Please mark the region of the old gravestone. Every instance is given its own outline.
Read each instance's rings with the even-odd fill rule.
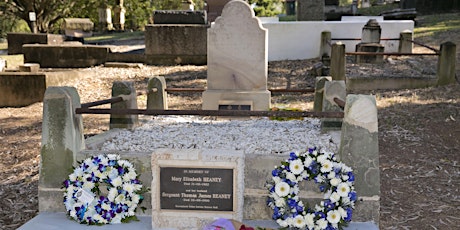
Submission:
[[[227,109],[260,110],[268,110],[270,106],[270,93],[267,89],[268,51],[268,31],[262,27],[261,23],[247,3],[242,1],[235,0],[228,3],[224,8],[222,14],[215,22],[208,31],[207,61],[208,65],[207,76],[207,89],[203,94],[203,110],[209,110]]]

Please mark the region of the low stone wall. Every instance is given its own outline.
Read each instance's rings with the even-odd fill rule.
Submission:
[[[58,45],[64,43],[65,39],[64,35],[49,34],[43,33],[34,34],[30,33],[7,33],[8,50],[8,54],[11,55],[18,54],[22,54],[23,50],[22,46],[25,44],[39,44]]]
[[[145,64],[187,64],[202,65],[207,63],[207,33],[208,25],[192,24],[194,25],[179,24],[175,25],[171,24],[163,25],[147,25],[145,33]]]
[[[426,88],[424,87],[436,86],[438,82],[438,78],[420,77],[347,77],[346,84],[347,90],[352,91],[363,91],[384,89],[388,90],[405,89]]]
[[[41,67],[46,68],[81,68],[90,67],[103,64],[107,61],[107,57],[109,52],[109,47],[104,46],[88,45],[48,45],[35,44],[31,45],[23,45],[24,59],[24,63],[39,63]]]
[[[43,97],[45,93],[46,88],[50,86],[60,86],[65,85],[65,82],[79,77],[79,73],[76,71],[61,71],[57,72],[36,72],[32,73],[22,72],[0,72],[0,107],[16,107],[27,106],[34,103],[43,101]]]

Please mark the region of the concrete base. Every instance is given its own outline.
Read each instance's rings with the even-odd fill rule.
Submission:
[[[17,229],[19,230],[59,230],[63,229],[70,230],[75,230],[77,229],[82,230],[86,229],[109,230],[119,230],[130,229],[143,230],[152,229],[151,224],[151,216],[138,216],[139,221],[136,221],[124,224],[120,224],[97,226],[91,226],[79,224],[75,221],[68,218],[65,213],[41,213]],[[280,227],[272,220],[246,220],[242,222],[247,226],[271,228],[276,229]],[[373,222],[352,222],[349,226],[344,228],[346,230],[378,230],[378,228]]]
[[[266,90],[258,91],[245,91],[223,90],[208,90],[203,93],[203,101],[202,110],[218,110],[220,105],[251,105],[251,110],[256,111],[265,111],[269,110],[270,106],[270,99],[271,95],[270,91]]]

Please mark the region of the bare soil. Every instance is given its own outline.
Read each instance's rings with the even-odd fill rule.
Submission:
[[[386,90],[359,92],[376,95],[378,106],[381,192],[380,229],[458,229],[460,222],[460,85],[456,83],[448,86],[406,90]],[[21,108],[0,108],[0,229],[15,229],[38,214],[38,186],[42,116],[42,102]],[[87,73],[82,79],[67,84],[76,87],[80,95],[82,103],[109,98],[112,82],[118,80],[134,81],[138,90],[145,89],[148,78],[155,75],[164,75],[167,81],[168,87],[206,87],[206,66],[142,66],[138,68],[107,68],[100,66],[81,70]],[[311,67],[319,60],[299,60],[291,61],[269,62],[269,88],[302,88],[314,86],[314,77],[311,73]],[[347,65],[347,74],[398,76],[408,76],[431,73],[431,68],[436,66],[435,60],[412,58],[393,58],[382,65],[371,66]],[[311,110],[313,106],[313,94],[273,94],[271,106],[296,108],[304,110]],[[199,94],[185,93],[183,94],[169,94],[168,101],[171,109],[200,109],[201,99]],[[84,115],[85,136],[89,136],[108,130],[108,115]],[[436,47],[447,38],[460,45],[459,33],[447,34],[436,40],[425,39],[424,42]],[[138,99],[140,108],[145,107],[146,98],[142,95]],[[457,65],[457,76],[460,76],[460,66]],[[457,57],[460,61],[460,51],[457,47]]]

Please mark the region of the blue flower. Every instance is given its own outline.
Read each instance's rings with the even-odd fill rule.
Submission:
[[[116,161],[114,160],[109,160],[108,163],[109,166],[114,166],[116,163]]]
[[[107,167],[105,166],[107,165],[99,164],[98,166],[98,170],[101,172],[105,172]]]
[[[101,161],[101,160],[98,156],[94,156],[96,157],[93,157],[93,159],[92,163],[96,165],[98,165]]]
[[[281,171],[277,168],[273,170],[272,171],[272,176],[277,177],[275,176],[279,176],[280,172]]]
[[[320,185],[319,188],[321,192],[324,192],[325,190],[326,189],[324,185]]]
[[[290,153],[290,158],[289,159],[290,161],[295,160],[299,157],[293,152]]]
[[[63,184],[65,188],[68,188],[70,185],[71,184],[70,179],[69,181],[68,179],[64,181]]]
[[[355,191],[353,191],[349,193],[348,196],[349,197],[351,201],[356,201],[357,199],[357,195]]]
[[[291,198],[290,197],[287,201],[288,204],[291,209],[296,207],[297,205],[297,201]]]
[[[355,181],[355,177],[353,173],[352,172],[348,172],[348,177],[349,177],[348,181],[352,182]]]
[[[125,169],[122,167],[120,166],[117,168],[119,175],[123,175],[125,173]]]
[[[335,208],[335,204],[333,202],[332,203],[330,199],[328,199],[324,201],[324,206],[328,209],[326,210],[331,210]]]
[[[344,220],[347,222],[350,222],[352,218],[352,214],[353,210],[351,208],[347,208],[346,210],[347,214],[347,216]]]
[[[83,205],[79,207],[77,207],[75,208],[76,214],[79,220],[83,220],[85,212],[86,212],[86,207],[87,206]]]
[[[334,226],[328,225],[326,228],[326,230],[336,230],[336,228],[332,227]]]
[[[319,217],[319,219],[323,219],[321,218],[326,219],[326,217],[325,213],[321,212],[315,212],[315,215]]]
[[[272,218],[275,220],[282,216],[279,211],[280,211],[278,207],[276,207],[275,206],[274,211]]]

